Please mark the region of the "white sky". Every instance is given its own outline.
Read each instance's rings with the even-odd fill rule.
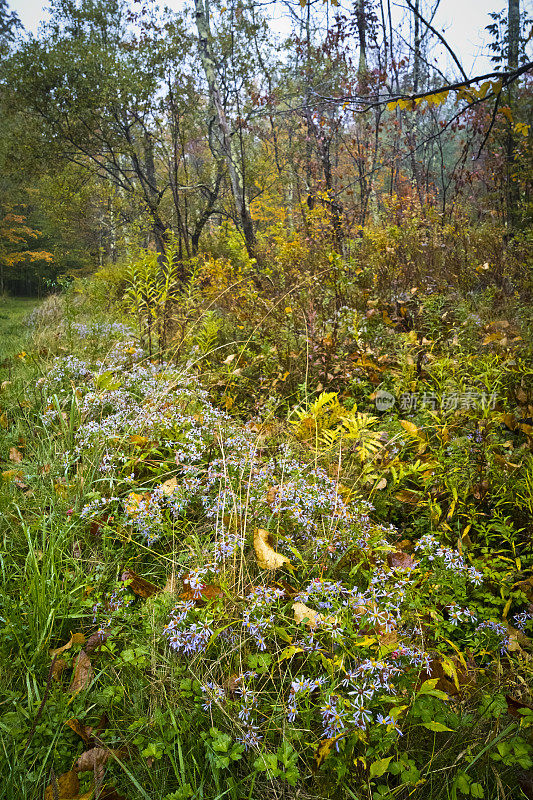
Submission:
[[[498,11],[507,5],[506,0],[442,0],[433,24],[439,31],[444,33],[447,40],[458,56],[468,74],[480,74],[492,69],[488,57],[486,27],[491,21],[488,15],[491,11]],[[45,16],[47,3],[36,0],[10,0],[9,6],[17,12],[26,29],[37,33],[38,24]],[[447,71],[450,65],[449,57],[442,52],[442,60],[439,65],[443,71]],[[167,0],[167,5],[174,9],[183,8],[184,0]],[[399,18],[402,14],[402,0],[393,0]],[[523,0],[526,4],[532,0]]]

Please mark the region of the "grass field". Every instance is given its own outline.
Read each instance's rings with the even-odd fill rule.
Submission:
[[[18,298],[0,297],[0,361],[17,352],[21,347],[28,334],[27,328],[22,325],[23,321],[27,316],[35,307],[39,301],[34,298]]]

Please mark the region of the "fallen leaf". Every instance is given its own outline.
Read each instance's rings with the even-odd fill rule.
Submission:
[[[145,598],[149,598],[160,591],[159,587],[141,577],[131,570],[126,570],[122,573],[121,580],[129,582],[128,587],[138,596]]]
[[[307,625],[312,628],[316,627],[323,619],[322,615],[314,610],[309,608],[300,602],[295,602],[292,607],[296,624],[299,624],[303,622]]]
[[[378,490],[382,490],[386,488],[387,484],[387,480],[386,478],[382,478],[376,486],[375,488]]]
[[[266,501],[271,507],[275,502],[279,487],[277,486],[272,486],[274,487],[270,487],[267,493],[266,497]]]
[[[22,462],[23,458],[23,456],[21,452],[15,447],[11,447],[9,451],[9,460],[18,463]]]
[[[508,713],[513,716],[517,717],[521,716],[519,712],[520,710],[525,708],[529,709],[533,711],[533,706],[518,699],[506,693],[505,698],[507,702],[508,709]]]
[[[179,599],[185,600],[194,601],[197,606],[205,605],[206,602],[224,594],[220,586],[213,584],[201,584],[193,589],[188,582],[188,577],[186,574],[182,579],[182,591],[179,596]]]
[[[401,490],[395,494],[394,497],[401,502],[409,504],[417,505],[421,499],[421,495],[413,491],[409,490]]]
[[[68,667],[68,663],[65,659],[57,658],[53,663],[51,671],[51,675],[54,680],[59,681],[62,673]]]
[[[142,507],[145,503],[147,498],[147,494],[133,493],[133,492],[128,495],[124,504],[124,508],[127,514],[131,516],[135,516],[140,513]]]
[[[164,494],[168,496],[173,494],[177,487],[177,481],[176,476],[162,483],[161,486]]]
[[[98,631],[89,637],[85,645],[84,649],[86,654],[91,653],[103,645],[110,635],[109,632]]]
[[[341,734],[333,738],[322,740],[319,744],[316,750],[315,755],[315,770],[318,770],[332,750],[337,741],[345,736],[345,734]]]
[[[85,752],[77,759],[73,769],[77,772],[85,772],[89,771],[94,772],[95,780],[102,779],[104,771],[104,766],[110,755],[110,751],[107,749],[99,747],[95,747]]]
[[[63,774],[49,784],[45,791],[44,800],[70,800],[77,797],[79,792],[79,780],[77,774],[74,770],[71,770]]]
[[[64,723],[69,727],[87,744],[90,742],[93,730],[92,726],[86,726],[81,723],[77,718],[71,718]]]
[[[69,690],[71,694],[76,694],[89,686],[94,676],[94,672],[89,658],[87,654],[84,650],[81,650],[78,656],[73,663],[74,669],[74,675]]]
[[[141,446],[147,444],[149,440],[148,438],[143,436],[137,435],[130,435],[129,438],[129,442],[134,445],[137,446]]]
[[[79,644],[83,645],[85,641],[85,635],[82,633],[71,633],[71,637],[69,641],[64,645],[56,649],[49,651],[50,658],[53,658],[69,649],[74,645]]]
[[[413,423],[407,420],[399,420],[400,424],[408,434],[414,438],[425,440],[425,436],[421,430]]]
[[[411,570],[415,565],[415,561],[411,556],[401,550],[398,550],[387,554],[387,562],[391,569],[400,570]]]
[[[290,565],[289,559],[285,556],[275,551],[269,543],[270,533],[264,529],[256,528],[254,532],[254,538],[253,542],[258,564],[261,569],[275,570],[286,564]]]

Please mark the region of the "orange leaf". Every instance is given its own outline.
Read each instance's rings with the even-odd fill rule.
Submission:
[[[137,595],[143,598],[148,598],[160,591],[159,587],[141,577],[131,570],[125,570],[121,576],[122,581],[129,581],[129,588]]]

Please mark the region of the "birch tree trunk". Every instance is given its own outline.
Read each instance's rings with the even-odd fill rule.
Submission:
[[[233,149],[230,128],[221,99],[217,81],[217,66],[211,44],[211,35],[207,0],[195,0],[195,15],[198,34],[200,57],[208,85],[209,96],[214,115],[213,122],[218,134],[218,144],[227,167],[233,196],[237,213],[242,229],[248,254],[251,257],[256,258],[256,241],[253,223],[247,203],[241,166]]]

